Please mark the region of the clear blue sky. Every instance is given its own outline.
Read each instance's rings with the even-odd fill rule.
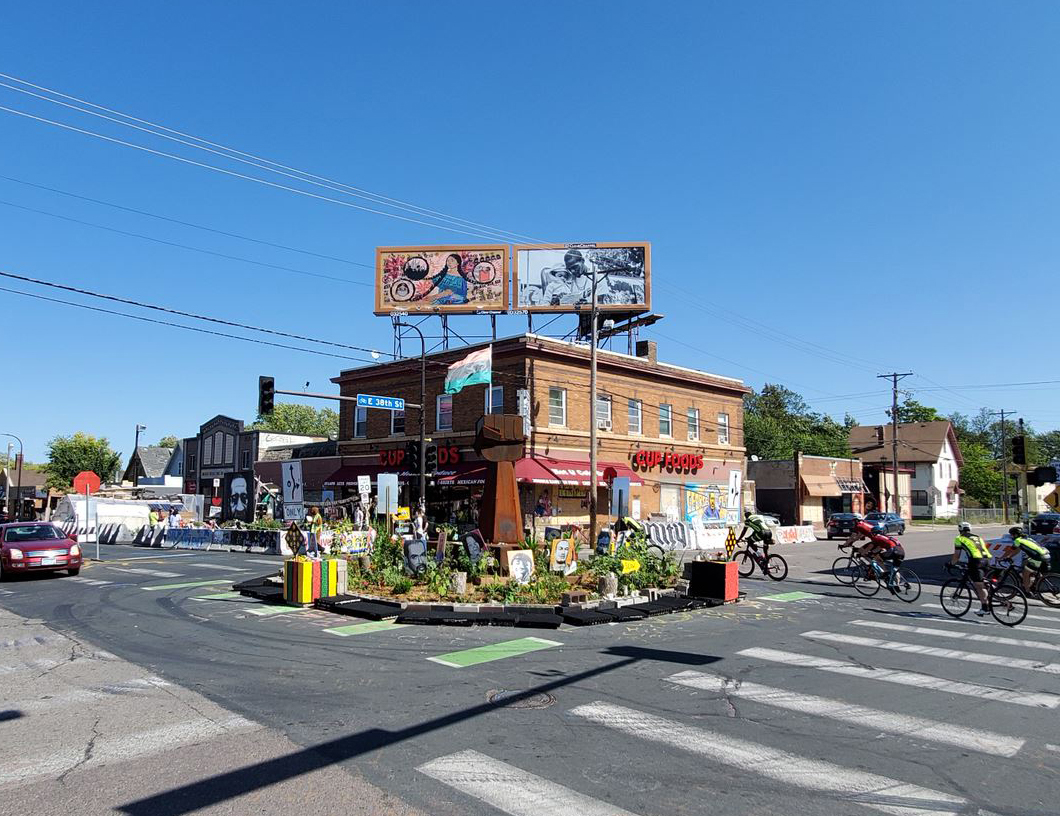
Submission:
[[[1055,78],[1060,74],[1060,8],[1054,3],[634,2],[146,3],[76,4],[41,0],[8,7],[0,34],[0,71],[165,125],[452,215],[555,241],[646,239],[652,241],[656,310],[666,315],[657,332],[663,359],[746,379],[788,383],[821,409],[876,423],[888,401],[876,373],[894,369],[918,372],[903,384],[945,412],[988,406],[1019,411],[1041,431],[1060,424],[1056,386],[922,391],[945,386],[1060,379],[1053,364],[1060,209]],[[30,459],[42,459],[47,438],[81,429],[108,437],[127,456],[137,421],[148,425],[146,439],[189,434],[216,412],[253,419],[257,375],[272,372],[282,387],[332,388],[327,380],[348,362],[198,335],[1,293],[8,387],[0,404],[0,430],[23,435]],[[461,242],[471,238],[267,188],[0,112],[0,175],[370,265],[375,245]],[[389,321],[371,316],[372,289],[216,258],[0,205],[0,268],[255,324],[388,349]],[[238,241],[0,180],[0,200],[203,249],[370,283],[371,269]],[[0,104],[197,159],[207,155],[0,88]],[[775,335],[743,322],[749,317],[785,334]],[[500,329],[513,334],[526,324],[514,318]]]

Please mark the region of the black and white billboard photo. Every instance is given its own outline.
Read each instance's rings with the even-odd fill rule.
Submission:
[[[646,242],[620,242],[614,243],[559,244],[548,246],[533,246],[519,245],[514,247],[515,265],[514,279],[515,301],[512,308],[535,312],[564,312],[585,310],[591,306],[592,282],[596,276],[598,308],[605,311],[640,312],[650,310],[650,244]]]

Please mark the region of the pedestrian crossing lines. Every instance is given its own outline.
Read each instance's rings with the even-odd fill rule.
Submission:
[[[91,586],[100,586],[109,585],[115,582],[99,579],[95,579],[82,576],[69,576],[64,579],[66,581],[80,583]]]
[[[109,567],[115,571],[161,578],[171,578],[182,577],[182,573],[177,573],[166,571],[143,568],[117,567]]]

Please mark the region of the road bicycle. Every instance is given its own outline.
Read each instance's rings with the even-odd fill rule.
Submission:
[[[987,598],[987,606],[994,619],[1006,626],[1015,626],[1023,622],[1027,615],[1028,605],[1026,595],[1020,588],[1007,583],[999,584],[984,582]],[[959,618],[967,614],[973,602],[978,600],[974,587],[969,579],[966,565],[960,565],[953,567],[947,565],[947,571],[952,572],[957,571],[957,576],[946,581],[942,586],[940,593],[940,602],[943,609],[950,617]]]
[[[859,575],[869,576],[871,568],[869,559],[863,556],[851,545],[839,544],[837,548],[841,551],[849,549],[853,552],[838,556],[832,564],[831,573],[839,583],[848,586],[852,586]]]
[[[787,577],[788,565],[784,558],[777,554],[769,554],[769,541],[762,542],[762,551],[760,552],[755,541],[748,540],[744,548],[733,553],[733,560],[739,562],[738,571],[740,576],[746,578],[753,574],[756,566],[767,576],[774,581],[780,581]]]
[[[865,559],[868,567],[853,576],[852,585],[858,593],[868,597],[875,596],[881,587],[886,587],[892,595],[907,603],[912,603],[921,596],[921,582],[915,572],[906,567],[900,567],[891,562],[887,570],[875,559]]]
[[[985,580],[998,585],[1004,584],[1016,587],[1023,591],[1031,597],[1036,597],[1050,607],[1060,607],[1060,574],[1050,572],[1046,573],[1039,567],[1032,576],[1030,592],[1026,591],[1023,584],[1022,569],[1016,567],[1012,559],[1000,559],[996,565],[987,569],[984,574]]]

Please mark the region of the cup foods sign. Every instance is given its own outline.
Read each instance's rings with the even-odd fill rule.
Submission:
[[[633,454],[632,461],[635,468],[640,471],[646,471],[658,468],[668,471],[693,472],[703,467],[704,460],[702,455],[648,450],[640,449]]]

